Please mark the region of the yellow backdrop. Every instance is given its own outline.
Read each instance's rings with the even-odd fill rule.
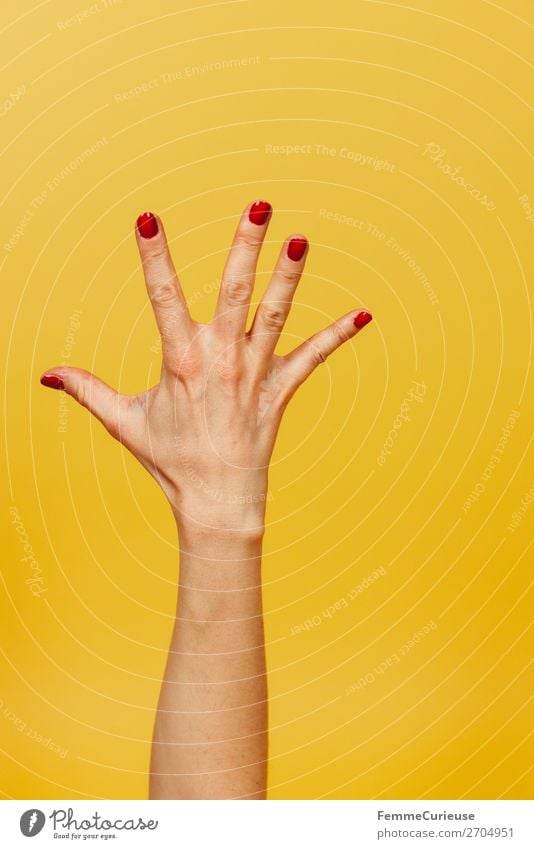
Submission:
[[[273,462],[264,563],[264,592],[270,699],[269,798],[527,798],[529,763],[527,694],[529,549],[534,493],[527,451],[532,436],[531,323],[528,283],[533,273],[534,184],[531,154],[532,4],[527,0],[399,0],[185,2],[117,0],[3,0],[1,28],[2,351],[5,357],[5,488],[0,657],[0,789],[5,798],[145,798],[153,718],[172,625],[178,564],[174,523],[163,496],[141,467],[69,398],[40,387],[39,373],[62,362],[87,367],[126,393],[138,391],[158,380],[158,337],[145,294],[133,232],[135,217],[147,208],[161,213],[195,318],[208,321],[236,218],[247,202],[266,197],[275,210],[259,269],[257,293],[261,294],[283,237],[302,230],[312,242],[307,267],[284,338],[284,351],[352,307],[372,310],[375,321],[316,372],[288,410]]]

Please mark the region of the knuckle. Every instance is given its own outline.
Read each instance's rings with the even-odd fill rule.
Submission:
[[[285,313],[282,307],[274,305],[265,305],[262,310],[262,320],[265,327],[270,330],[276,331],[282,329],[285,319]]]
[[[115,439],[122,442],[124,437],[121,426],[120,422],[119,417],[115,415],[110,415],[112,416],[107,416],[103,422],[106,429],[110,434]]]
[[[231,306],[235,306],[247,304],[251,295],[251,286],[244,278],[235,278],[235,279],[228,281],[225,286],[225,296],[227,301]]]
[[[200,379],[203,371],[201,362],[195,354],[191,353],[187,353],[173,358],[169,365],[174,376],[182,382],[194,382]]]
[[[316,345],[310,343],[310,355],[314,368],[326,362],[327,355],[322,352],[320,348]]]
[[[154,304],[164,306],[177,303],[177,292],[174,279],[168,278],[150,287],[149,292],[150,301]]]
[[[299,270],[295,270],[287,267],[283,267],[279,269],[279,276],[283,282],[287,283],[291,285],[296,285],[299,281],[301,274]]]
[[[132,436],[135,430],[132,413],[142,411],[144,414],[144,409],[140,407],[139,402],[134,399],[123,397],[119,397],[116,402],[109,405],[106,411],[106,414],[102,420],[104,425],[110,434],[117,440],[123,444],[131,444],[132,440]]]
[[[336,344],[347,342],[350,337],[343,325],[336,321],[332,326],[331,331],[333,337]]]
[[[90,401],[90,396],[91,392],[90,387],[90,381],[88,378],[84,378],[80,383],[77,389],[76,395],[76,399],[83,407],[88,408]]]
[[[95,390],[94,379],[92,373],[83,369],[81,369],[79,373],[79,377],[73,389],[72,393],[77,402],[85,408],[90,409]]]
[[[251,232],[248,230],[242,230],[237,235],[235,241],[235,246],[240,249],[244,249],[251,250],[255,252],[258,250],[261,245],[262,239],[256,232]]]
[[[167,248],[165,244],[155,244],[150,242],[149,246],[144,245],[144,263],[149,265],[153,263],[157,264],[162,260],[166,260],[168,256]]]

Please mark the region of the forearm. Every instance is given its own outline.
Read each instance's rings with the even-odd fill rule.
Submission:
[[[176,618],[156,720],[152,752],[150,798],[265,798],[267,753],[267,697],[261,589],[261,531],[238,532],[225,530],[204,531],[188,523],[179,526],[180,548],[180,577]]]

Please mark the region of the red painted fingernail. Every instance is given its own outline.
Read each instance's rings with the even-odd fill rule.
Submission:
[[[267,221],[272,209],[271,205],[267,201],[259,200],[252,204],[249,211],[249,220],[256,225],[264,225]]]
[[[361,311],[354,318],[353,322],[356,328],[361,329],[372,320],[373,316],[369,312],[365,311]]]
[[[290,240],[287,247],[287,254],[290,259],[294,261],[299,261],[303,256],[306,250],[308,242],[305,238],[301,238],[297,237]]]
[[[156,218],[152,212],[145,212],[139,216],[136,223],[139,234],[146,239],[150,239],[157,235],[158,231],[158,223]]]
[[[56,375],[52,374],[46,374],[41,377],[40,381],[42,385],[51,388],[59,390],[64,390],[64,384],[62,379]]]

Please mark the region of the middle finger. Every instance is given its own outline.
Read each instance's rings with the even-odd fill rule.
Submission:
[[[268,225],[272,209],[267,201],[257,201],[248,205],[242,214],[224,270],[214,320],[222,336],[233,341],[245,336],[249,308],[253,290],[255,273],[260,250]]]

